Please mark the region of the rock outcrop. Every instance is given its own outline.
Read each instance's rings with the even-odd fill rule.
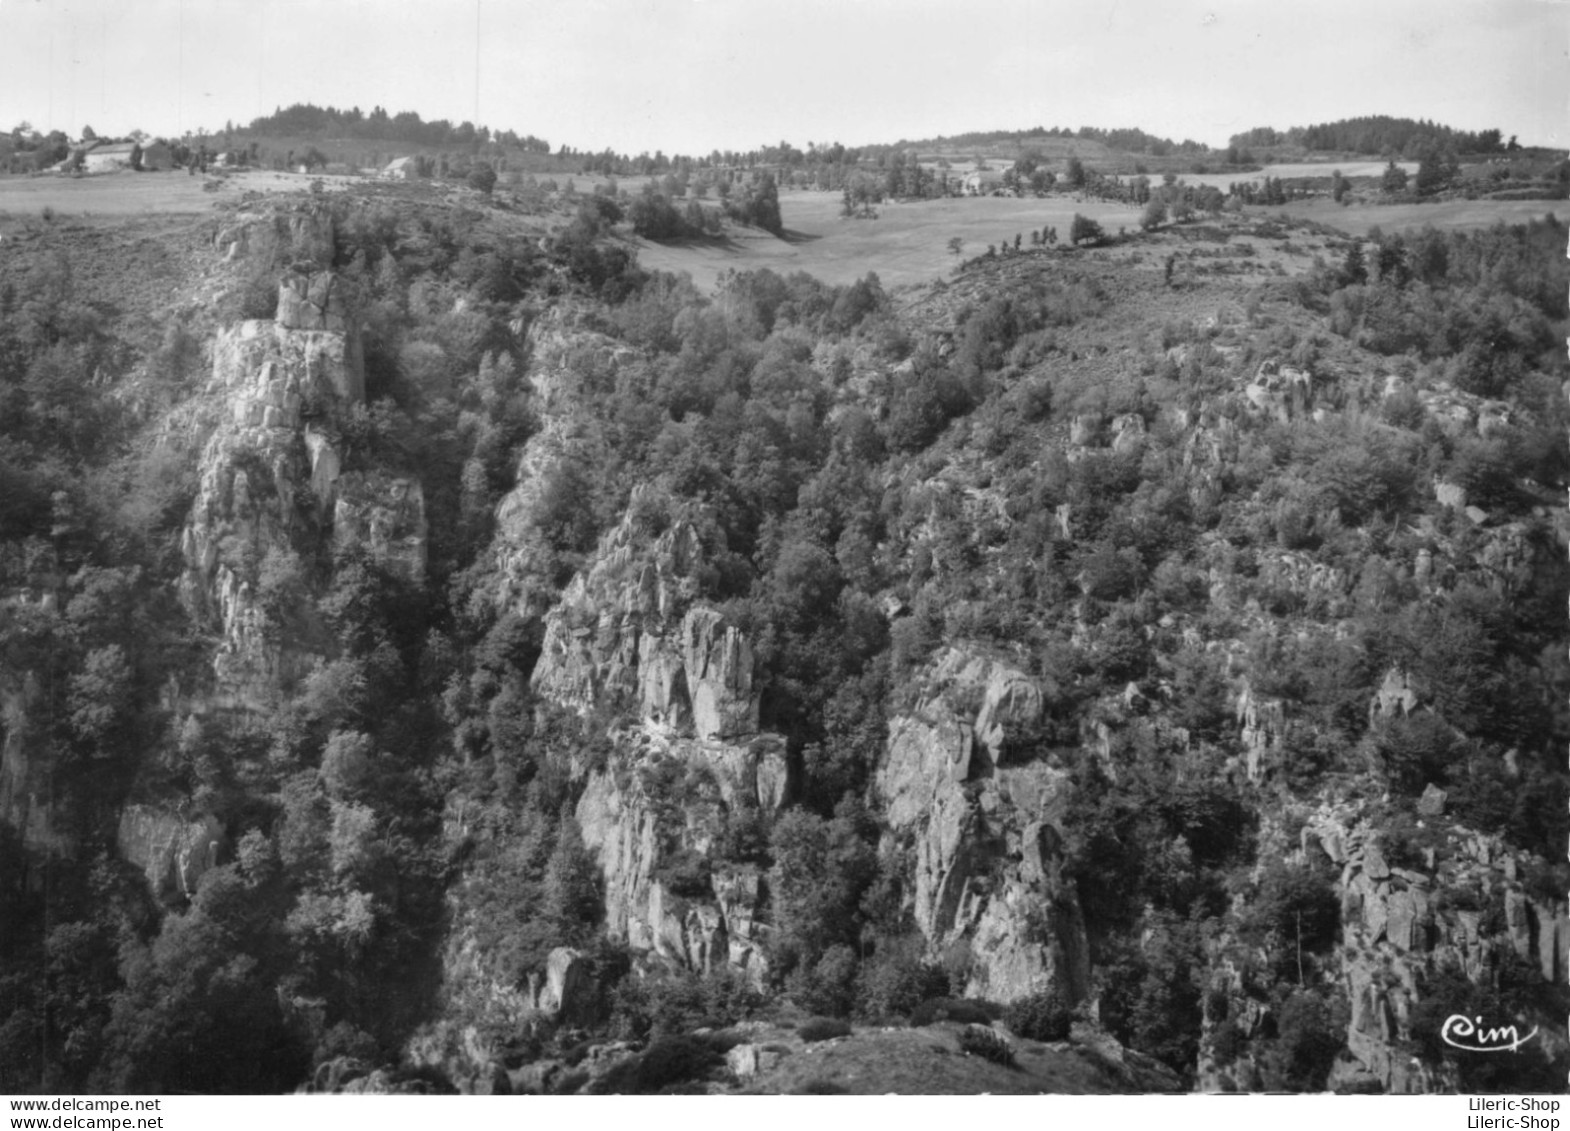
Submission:
[[[167,903],[192,899],[202,874],[219,864],[227,848],[227,839],[221,824],[211,815],[191,820],[163,810],[141,805],[131,805],[122,812],[118,828],[117,842],[121,857],[141,870],[155,896]]]
[[[1314,390],[1313,375],[1304,369],[1284,364],[1278,358],[1262,362],[1253,378],[1243,389],[1244,398],[1255,411],[1272,417],[1283,424],[1304,415],[1312,406]]]
[[[426,531],[423,492],[418,482],[373,471],[344,473],[345,445],[338,422],[365,398],[358,328],[341,283],[328,272],[290,273],[280,284],[277,319],[245,321],[220,332],[214,344],[209,399],[217,408],[218,421],[202,453],[198,493],[181,542],[185,565],[181,594],[192,614],[220,637],[213,663],[217,705],[257,709],[304,674],[331,647],[308,601],[261,590],[267,559],[312,561],[326,540],[339,552],[356,548],[411,582],[424,575]]]
[[[1302,827],[1299,856],[1323,856],[1341,871],[1335,888],[1340,900],[1341,938],[1333,953],[1334,968],[1349,1007],[1345,1052],[1330,1073],[1329,1086],[1336,1090],[1423,1093],[1454,1090],[1457,1083],[1448,1069],[1422,1064],[1411,1052],[1414,1019],[1440,973],[1457,973],[1477,984],[1487,984],[1506,953],[1535,967],[1545,984],[1566,985],[1564,946],[1570,925],[1564,901],[1536,899],[1519,885],[1527,858],[1496,837],[1455,828],[1438,839],[1420,864],[1394,856],[1397,849],[1351,807],[1326,803]],[[1249,994],[1234,963],[1221,963],[1212,967],[1213,991],[1227,995],[1230,1021],[1245,1039],[1256,1033],[1269,1006]],[[1199,1077],[1201,1090],[1224,1090],[1223,1077],[1235,1087],[1260,1088],[1248,1062],[1221,1071],[1202,1051]],[[1431,820],[1443,806],[1443,792],[1430,788],[1418,806]],[[1540,1039],[1550,1043],[1552,1055],[1563,1055],[1564,1038],[1544,1025]],[[1456,899],[1457,892],[1474,892],[1472,901]],[[1497,916],[1480,909],[1485,905],[1497,908]]]
[[[973,957],[966,994],[1006,1002],[1057,986],[1074,1002],[1089,992],[1089,955],[1076,891],[1062,873],[1061,820],[1072,793],[1065,773],[1040,762],[1009,765],[1004,737],[1008,725],[1034,723],[1043,707],[1043,689],[1017,668],[952,647],[938,657],[925,684],[933,691],[912,713],[891,719],[887,759],[879,772],[876,787],[892,837],[913,839],[915,921],[935,952],[963,940]],[[977,703],[973,714],[960,704]]]
[[[577,576],[545,619],[544,644],[532,678],[537,695],[581,713],[616,721],[610,765],[589,773],[575,814],[586,846],[596,856],[603,876],[607,929],[635,949],[694,970],[729,964],[760,983],[765,969],[759,937],[760,878],[753,872],[716,872],[705,891],[677,890],[664,875],[666,863],[684,854],[706,855],[729,821],[750,811],[779,808],[789,796],[791,771],[783,738],[760,731],[751,646],[745,635],[697,598],[705,550],[692,522],[659,518],[657,500],[642,489],[634,493],[625,520],[603,538],[589,568]]]

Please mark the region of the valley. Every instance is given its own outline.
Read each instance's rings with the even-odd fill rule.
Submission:
[[[1281,204],[1200,196],[1201,179],[1095,191],[878,201],[875,218],[844,218],[848,193],[784,189],[762,168],[727,172],[727,200],[664,200],[662,178],[379,179],[275,172],[0,178],[0,921],[0,1086],[9,1091],[570,1094],[1559,1091],[1570,1063],[1566,601],[1566,229],[1549,200],[1404,200],[1362,183],[1346,205],[1312,194]],[[1453,1013],[1515,1020],[1542,1035],[1512,1058],[1459,1057],[1438,1035]],[[672,216],[707,235],[639,235]]]

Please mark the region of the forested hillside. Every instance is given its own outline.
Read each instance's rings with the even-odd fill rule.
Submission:
[[[729,274],[713,294],[637,266],[613,207],[557,193],[536,213],[412,192],[252,200],[181,229],[116,235],[44,222],[7,241],[0,274],[0,1090],[93,1091],[879,1089],[876,1064],[914,1054],[876,1026],[927,1026],[981,1058],[1000,1039],[1033,1087],[1087,1090],[1559,1091],[1567,1069],[1567,804],[1565,227],[1560,223],[1360,240],[1243,211],[1094,248],[1044,247],[970,262],[946,283],[888,294],[873,273],[845,288],[765,271]],[[1541,1030],[1516,1056],[1468,1056],[1438,1039],[1454,1012]],[[838,1032],[848,1020],[859,1084],[801,1076],[805,1045]]]

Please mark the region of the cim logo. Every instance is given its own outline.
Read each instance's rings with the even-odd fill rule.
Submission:
[[[1455,1048],[1477,1052],[1509,1051],[1514,1052],[1538,1034],[1537,1026],[1524,1036],[1519,1035],[1518,1026],[1512,1025],[1494,1028],[1482,1028],[1482,1017],[1470,1019],[1462,1015],[1450,1015],[1441,1026],[1440,1035],[1443,1041]]]

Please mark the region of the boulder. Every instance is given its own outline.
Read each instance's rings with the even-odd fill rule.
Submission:
[[[759,1070],[759,1047],[751,1043],[738,1045],[730,1049],[726,1055],[727,1068],[738,1079],[745,1080],[755,1076]]]
[[[1408,674],[1400,668],[1391,668],[1386,674],[1370,705],[1370,723],[1382,718],[1408,714],[1417,706],[1418,700]]]
[[[1427,817],[1436,817],[1444,814],[1448,793],[1430,782],[1426,787],[1417,804],[1417,810],[1420,815]]]
[[[1435,479],[1433,486],[1436,501],[1442,506],[1457,510],[1466,509],[1468,496],[1465,486]]]
[[[1363,853],[1363,870],[1368,877],[1376,881],[1387,879],[1391,874],[1390,868],[1377,844],[1371,842],[1364,845]]]
[[[579,1026],[586,1026],[593,1023],[597,1009],[598,988],[593,979],[591,966],[586,954],[570,948],[558,947],[551,951],[547,960],[545,979],[538,1005],[541,1011],[559,1022]]]

